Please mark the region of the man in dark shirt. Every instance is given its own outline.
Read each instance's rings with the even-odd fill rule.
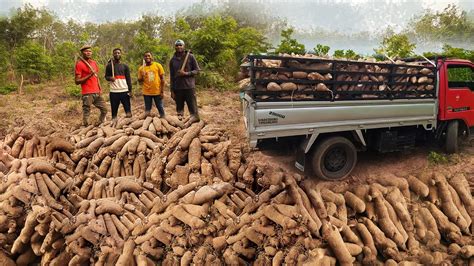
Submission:
[[[132,90],[132,86],[130,74],[130,70],[128,66],[120,61],[122,52],[120,48],[115,48],[113,51],[113,59],[109,61],[106,67],[105,78],[109,82],[110,86],[110,94],[109,94],[112,113],[112,119],[115,120],[117,116],[118,110],[120,103],[122,103],[124,109],[127,117],[132,117],[131,110],[130,98]]]
[[[178,116],[182,118],[184,111],[184,104],[186,103],[191,116],[188,124],[200,121],[195,93],[195,77],[200,71],[197,61],[190,51],[185,51],[184,41],[178,39],[175,43],[175,53],[169,63],[170,73],[170,87],[172,96],[176,103],[176,109]]]

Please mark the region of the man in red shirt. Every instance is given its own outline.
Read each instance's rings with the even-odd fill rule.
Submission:
[[[82,98],[83,120],[83,125],[86,126],[89,124],[88,119],[90,115],[90,110],[92,105],[96,106],[100,111],[99,124],[104,122],[107,111],[105,103],[101,95],[101,90],[98,78],[98,74],[99,70],[96,62],[92,58],[92,51],[90,45],[85,45],[80,49],[82,57],[76,62],[75,71],[75,82],[77,85],[81,84],[82,92],[81,90]]]

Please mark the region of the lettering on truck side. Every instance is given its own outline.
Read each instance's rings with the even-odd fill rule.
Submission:
[[[284,119],[285,117],[286,116],[272,111],[270,111],[269,114],[270,115],[276,116]]]
[[[455,112],[459,112],[466,111],[470,110],[470,107],[461,107],[457,108],[453,108],[452,111]]]
[[[278,122],[278,118],[260,118],[262,119],[258,119],[258,123],[262,125],[275,124],[279,123]]]

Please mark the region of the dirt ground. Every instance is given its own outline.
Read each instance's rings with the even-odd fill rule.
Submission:
[[[45,134],[53,129],[66,131],[80,126],[82,114],[80,99],[67,95],[63,86],[55,84],[50,84],[39,87],[29,88],[21,95],[15,93],[8,95],[0,95],[0,139],[4,138],[9,129],[18,126],[30,126]],[[456,171],[461,168],[472,167],[474,160],[474,142],[462,144],[460,154],[445,156],[440,148],[436,146],[428,147],[419,147],[411,151],[382,154],[367,152],[359,153],[358,164],[350,176],[346,180],[331,184],[333,188],[344,190],[348,184],[363,183],[367,178],[389,172],[402,176],[426,170],[435,170]],[[262,149],[249,150],[238,92],[233,91],[221,92],[209,90],[198,91],[198,104],[201,118],[207,122],[218,126],[224,130],[234,142],[240,143],[243,150],[249,152],[249,157],[258,162],[265,162],[298,174],[304,175],[294,167],[294,156],[295,148],[287,143],[275,143]],[[132,99],[132,112],[136,114],[144,109],[143,97],[138,95]],[[166,113],[172,115],[176,114],[174,102],[166,91],[164,101]],[[437,164],[429,159],[429,154],[433,151],[447,159],[447,162]],[[98,109],[92,109],[92,122],[98,119]],[[474,181],[474,170],[467,177],[469,181]],[[119,108],[119,116],[124,116],[123,107]],[[110,110],[106,119],[111,119]],[[104,96],[108,103],[108,95],[104,95]],[[152,112],[157,112],[155,107]]]

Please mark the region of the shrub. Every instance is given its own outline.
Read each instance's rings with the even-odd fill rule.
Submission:
[[[76,97],[80,97],[81,95],[81,87],[77,85],[68,84],[70,85],[66,85],[65,89],[66,93],[70,96]]]
[[[15,85],[9,84],[11,85],[6,85],[0,86],[0,94],[5,95],[17,90],[17,87]]]
[[[316,55],[320,56],[324,56],[328,55],[330,48],[329,46],[320,44],[317,44],[315,48],[313,48],[314,51]]]
[[[235,84],[225,79],[220,73],[213,71],[202,71],[197,77],[197,83],[199,88],[206,88],[216,89],[219,91],[231,90],[235,88],[236,86]]]
[[[449,160],[447,156],[443,154],[438,153],[434,151],[431,151],[428,155],[428,160],[430,164],[445,164],[449,162]]]

